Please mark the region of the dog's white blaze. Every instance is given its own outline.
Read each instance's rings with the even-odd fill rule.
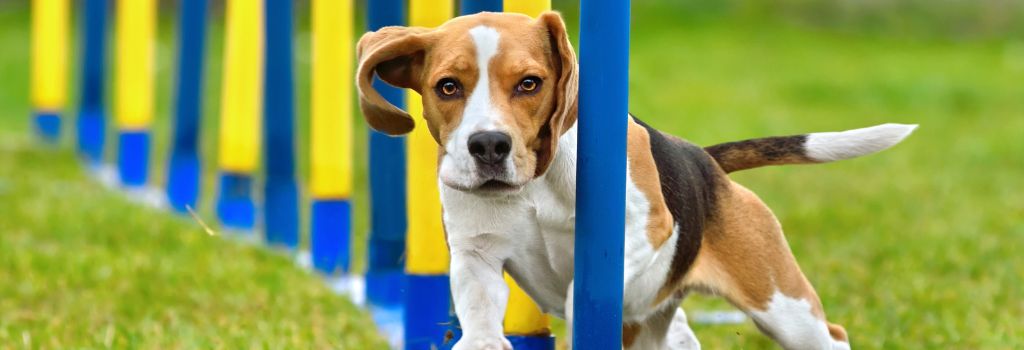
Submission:
[[[478,80],[473,91],[470,93],[459,128],[468,128],[477,130],[495,127],[497,121],[495,117],[501,113],[492,105],[489,84],[490,71],[489,66],[490,60],[497,54],[500,35],[495,29],[485,26],[477,26],[469,31],[475,46],[478,71]]]
[[[808,135],[805,144],[807,156],[816,161],[825,162],[848,159],[874,153],[891,147],[903,140],[915,130],[917,125],[896,124],[890,123],[870,127],[839,132],[832,132],[812,133]]]
[[[479,76],[473,91],[468,91],[468,99],[459,124],[454,131],[452,136],[445,146],[446,154],[442,162],[440,172],[445,179],[453,180],[466,186],[474,185],[476,178],[475,161],[468,151],[467,145],[469,137],[476,132],[485,131],[496,131],[507,132],[501,122],[502,112],[493,106],[490,90],[490,61],[498,52],[500,33],[493,28],[482,25],[472,28],[469,32],[474,44],[476,56],[476,62]],[[513,180],[516,176],[516,170],[511,156],[506,159],[507,177]]]
[[[750,315],[760,327],[775,338],[783,348],[790,349],[849,349],[848,343],[834,340],[830,335],[825,321],[815,316],[812,311],[812,307],[808,301],[804,299],[793,298],[776,291],[772,296],[765,311],[751,311]]]

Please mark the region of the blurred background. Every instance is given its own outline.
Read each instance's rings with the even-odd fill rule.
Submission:
[[[1020,191],[1024,165],[1024,2],[1011,0],[779,0],[666,1],[633,0],[630,111],[657,128],[703,145],[756,137],[851,129],[892,121],[922,125],[905,143],[877,155],[833,164],[758,169],[735,174],[732,178],[757,192],[777,214],[802,269],[816,287],[831,321],[845,326],[856,348],[1020,348],[1024,307],[1024,192]],[[41,145],[30,130],[29,77],[30,8],[25,0],[0,0],[0,220],[0,344],[29,348],[105,347],[176,348],[244,347],[377,349],[383,346],[367,316],[284,256],[232,241],[207,236],[194,220],[142,207],[99,185],[77,161],[69,136],[56,147]],[[205,72],[203,144],[206,179],[198,215],[212,219],[223,38],[223,2],[213,1]],[[168,148],[176,2],[161,1],[157,70],[157,108],[153,127],[152,184],[162,186]],[[299,1],[296,46],[300,183],[308,179],[309,26],[308,1]],[[738,325],[693,325],[704,348],[774,348],[749,321]],[[357,117],[354,269],[364,269],[366,220],[366,128]],[[692,296],[683,305],[688,310],[725,310],[732,307],[713,297]],[[578,12],[574,1],[554,1],[574,29]],[[70,90],[69,107],[80,93]]]

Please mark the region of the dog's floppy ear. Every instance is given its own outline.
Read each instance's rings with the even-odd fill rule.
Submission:
[[[358,66],[356,78],[361,110],[368,124],[374,129],[389,135],[403,135],[414,129],[414,119],[406,112],[393,105],[383,98],[373,85],[373,80],[375,74],[388,84],[402,88],[410,88],[419,91],[419,81],[423,66],[424,55],[429,42],[427,35],[431,29],[416,27],[384,27],[377,31],[364,34],[359,41],[357,48]]]
[[[577,117],[578,78],[578,65],[573,48],[569,40],[563,20],[557,12],[549,11],[541,14],[538,18],[538,23],[546,29],[550,42],[552,58],[552,64],[556,65],[557,79],[555,83],[554,109],[546,125],[549,140],[544,143],[538,153],[538,159],[536,172],[538,176],[546,171],[555,153],[559,137],[575,124]]]

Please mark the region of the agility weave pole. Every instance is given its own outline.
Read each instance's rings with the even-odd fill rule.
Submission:
[[[107,13],[109,4],[109,0],[83,0],[84,8],[81,27],[83,33],[82,38],[80,63],[81,77],[79,83],[79,100],[77,120],[76,124],[78,152],[90,168],[96,169],[102,166],[102,162],[106,132],[107,111],[104,106],[106,70],[108,17]]]
[[[506,282],[509,286],[509,300],[503,325],[507,337],[515,349],[544,350],[555,350],[555,339],[551,334],[549,317],[543,313],[533,301],[516,283],[506,272],[505,277]],[[502,9],[506,12],[521,13],[536,18],[543,12],[551,9],[550,0],[505,0]]]
[[[377,323],[388,336],[393,345],[403,339],[403,315],[404,255],[406,251],[405,236],[408,228],[406,198],[406,146],[404,137],[393,137],[374,131],[370,131],[369,159],[370,211],[370,235],[368,245],[368,266],[365,278],[367,304]],[[406,2],[402,0],[367,0],[367,29],[373,31],[386,26],[406,25]],[[374,87],[390,104],[405,109],[405,93],[375,78]]]
[[[224,64],[222,87],[218,159],[220,172],[219,195],[217,202],[217,215],[222,225],[232,230],[249,231],[254,230],[256,210],[252,195],[253,187],[253,177],[258,166],[261,141],[261,129],[263,78],[263,9],[260,2],[249,0],[228,0],[226,6]]]
[[[580,44],[579,110],[578,125],[575,249],[572,344],[574,349],[620,349],[622,342],[622,311],[626,165],[626,142],[628,110],[628,71],[630,12],[630,0],[580,0]]]
[[[312,197],[311,212],[311,244],[312,266],[321,273],[329,276],[339,272],[344,274],[350,272],[351,226],[352,159],[353,153],[352,142],[353,106],[350,98],[353,94],[354,45],[350,44],[353,36],[353,23],[355,12],[352,0],[313,0],[311,6],[312,46],[310,152],[310,192]]]
[[[142,188],[148,183],[151,136],[150,125],[153,119],[155,95],[155,62],[156,0],[118,0],[116,4],[115,37],[116,56],[114,70],[115,84],[114,88],[115,114],[118,130],[118,153],[117,164],[120,184],[128,188]]]
[[[33,109],[35,129],[40,138],[50,143],[55,143],[59,140],[61,125],[61,114],[66,106],[68,73],[70,0],[33,0],[32,4],[31,69],[31,101]]]
[[[295,171],[295,94],[294,71],[294,0],[264,0],[265,25],[264,76],[263,116],[264,164],[262,226],[267,242],[271,245],[292,252],[296,251],[299,243],[298,194]]]
[[[405,264],[405,285],[404,348],[429,350],[442,347],[445,342],[445,334],[449,327],[451,290],[448,275],[449,258],[442,220],[442,213],[437,178],[437,146],[427,127],[418,127],[407,136],[407,198],[408,230],[406,236],[407,248]],[[452,0],[409,0],[409,26],[438,27],[451,18],[454,13],[454,4]],[[423,121],[422,97],[413,90],[406,90],[406,110],[417,120]]]
[[[168,164],[166,193],[170,207],[179,213],[186,213],[189,207],[195,208],[201,188],[201,155],[199,151],[200,127],[202,118],[203,74],[203,66],[205,50],[208,4],[208,0],[179,0],[179,6],[177,68],[177,78],[175,87],[174,106],[173,138],[170,159]]]

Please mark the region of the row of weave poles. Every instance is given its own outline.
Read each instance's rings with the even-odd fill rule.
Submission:
[[[312,45],[309,153],[310,252],[300,252],[300,185],[296,178],[295,85],[295,3],[290,0],[226,0],[222,81],[216,150],[218,172],[216,214],[222,228],[250,237],[261,231],[268,245],[289,252],[327,278],[336,289],[365,304],[394,346],[409,349],[429,349],[449,347],[459,331],[451,311],[447,256],[436,179],[436,145],[424,127],[401,139],[371,132],[368,148],[371,209],[367,272],[362,276],[350,275],[353,152],[367,148],[353,145],[353,76],[356,10],[352,0],[312,0],[310,4]],[[157,189],[150,174],[155,104],[157,26],[159,3],[153,0],[80,0],[80,76],[75,128],[76,146],[85,163],[104,179],[148,203],[185,213],[197,206],[202,188],[204,78],[211,4],[206,0],[179,0],[171,144],[164,189]],[[624,126],[628,47],[629,1],[593,0],[581,3],[581,62],[581,83],[581,91],[603,91],[581,97],[580,160],[593,158],[580,167],[580,210],[576,222],[591,238],[578,241],[577,268],[576,321],[576,347],[590,349],[619,343],[621,319],[621,282],[603,272],[621,268],[621,218],[606,213],[623,212],[624,194],[602,189],[603,183],[624,180]],[[36,129],[43,140],[58,142],[67,105],[72,5],[71,0],[32,0],[32,99]],[[438,26],[455,15],[491,11],[517,12],[535,17],[552,6],[548,0],[464,0],[459,4],[443,0],[368,0],[365,8],[368,31],[389,25]],[[505,330],[516,349],[554,349],[549,320],[507,276],[511,290]],[[396,106],[406,107],[414,117],[423,114],[418,94],[386,86],[378,81],[378,90]],[[113,116],[116,138],[115,161],[106,161],[107,115]],[[112,98],[112,108],[107,107],[108,80]],[[111,23],[114,33],[112,46],[107,44]],[[604,79],[587,79],[593,73],[604,75]],[[598,113],[587,118],[587,111],[620,111]]]

